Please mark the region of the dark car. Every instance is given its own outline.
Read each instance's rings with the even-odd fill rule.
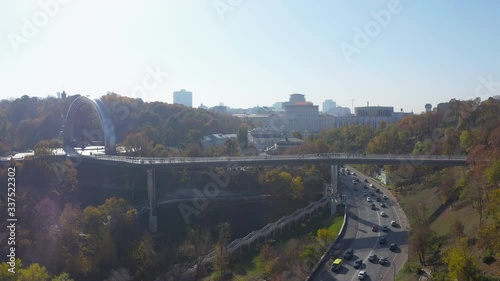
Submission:
[[[373,225],[372,227],[372,231],[377,232],[378,230],[378,226],[377,225]]]
[[[376,208],[373,204],[371,207],[372,210],[376,210]]]
[[[380,189],[378,187],[376,190],[377,193],[381,193]]]
[[[353,267],[356,269],[360,268],[362,264],[362,260],[360,259],[358,259],[354,262]]]
[[[367,259],[371,262],[373,262],[377,259],[377,255],[376,254],[372,254],[368,256],[370,257]]]
[[[381,202],[381,199],[378,197],[376,197],[376,201],[379,202]]]
[[[382,202],[380,205],[382,208],[387,208],[386,204]]]
[[[367,183],[369,181],[366,179],[364,179],[364,182]]]
[[[365,185],[362,187],[365,189],[369,188]]]
[[[379,241],[380,244],[385,244],[386,243],[386,239],[384,236],[380,238]]]
[[[395,243],[391,243],[389,248],[391,251],[395,251],[397,249],[397,245]]]
[[[389,262],[387,258],[385,257],[381,257],[379,260],[379,264],[384,265],[388,264]]]
[[[349,249],[345,251],[344,255],[344,259],[347,259],[348,260],[352,258],[353,256],[353,249]]]

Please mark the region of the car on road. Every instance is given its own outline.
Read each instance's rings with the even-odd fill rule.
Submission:
[[[364,179],[364,182],[367,183],[369,181],[366,179]]]
[[[375,232],[379,231],[378,230],[378,225],[373,225],[372,227],[372,231]]]
[[[391,251],[395,251],[397,249],[397,245],[395,243],[391,243],[389,247],[389,248]]]
[[[363,192],[364,197],[365,196],[368,196],[368,193],[367,192]]]
[[[362,187],[365,189],[369,188],[365,185]]]
[[[387,215],[383,210],[380,214],[381,217],[387,217]]]
[[[377,193],[381,193],[380,189],[378,187],[376,190]]]
[[[387,225],[383,225],[385,226],[381,226],[383,227],[381,228],[383,232],[387,232],[389,229]]]
[[[356,182],[360,182],[359,178],[356,178],[355,180]]]
[[[386,243],[386,239],[385,236],[383,236],[379,239],[379,243],[381,244],[385,244]]]
[[[375,197],[375,193],[374,192],[370,192],[370,196]]]
[[[367,202],[373,202],[371,198],[372,197],[368,197],[366,198]]]
[[[334,272],[339,270],[342,266],[342,259],[338,258],[333,261],[331,271],[333,271]]]
[[[354,180],[351,181],[353,182],[351,183],[356,184],[356,181]]]
[[[381,199],[378,197],[376,197],[376,201],[379,202],[381,202]]]
[[[385,195],[383,195],[383,199],[388,200],[388,197]]]
[[[386,204],[383,202],[381,202],[380,205],[381,207],[386,208],[387,208]]]
[[[379,260],[379,264],[384,265],[388,264],[389,262],[387,258],[385,257],[381,257]]]
[[[362,280],[367,276],[366,271],[362,270],[358,272],[358,279],[361,280]]]
[[[369,185],[372,189],[374,186],[374,185],[370,183]]]
[[[361,267],[362,263],[362,260],[361,259],[357,259],[353,264],[353,268],[357,269]]]
[[[347,175],[351,175],[351,174],[348,170],[346,173]]]
[[[375,205],[372,205],[371,208],[372,210],[376,210],[376,209]]]
[[[353,256],[353,249],[349,248],[349,249],[345,251],[344,255],[344,259],[348,260],[352,258]]]
[[[377,258],[377,255],[376,254],[373,254],[369,255],[368,259],[370,262],[374,262]]]
[[[353,174],[351,175],[356,176],[356,173],[354,172],[351,173]]]
[[[396,227],[397,226],[397,222],[393,220],[391,222],[391,226]]]

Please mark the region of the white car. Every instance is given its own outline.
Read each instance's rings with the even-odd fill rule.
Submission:
[[[366,271],[362,270],[358,272],[358,278],[359,280],[363,280],[366,276]]]
[[[381,217],[387,217],[387,215],[383,210],[380,214]]]
[[[368,197],[366,198],[367,202],[372,202],[372,201],[371,197]]]
[[[397,226],[397,222],[393,220],[392,222],[391,220],[391,226],[396,227]]]
[[[370,183],[369,185],[372,189],[373,188],[373,184]]]

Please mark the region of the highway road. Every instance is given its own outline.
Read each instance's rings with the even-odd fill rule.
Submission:
[[[331,258],[319,272],[314,280],[358,280],[357,273],[361,270],[365,270],[367,274],[365,280],[380,280],[393,281],[397,273],[403,266],[408,257],[408,248],[407,244],[409,232],[408,220],[396,200],[387,189],[354,170],[348,167],[352,171],[356,172],[356,176],[340,175],[340,192],[348,196],[347,230],[342,240],[336,244]],[[379,202],[374,199],[376,210],[371,209],[371,203],[367,202],[366,197],[370,196],[371,191],[375,193],[377,197],[382,197],[382,193],[376,193],[376,188],[380,189],[383,194],[387,195],[388,199],[380,199],[388,206],[385,208],[381,207]],[[341,269],[333,273],[330,268],[335,256],[343,259],[343,265]],[[351,247],[354,251],[354,257],[349,260],[343,258],[344,251]],[[380,231],[372,231],[372,225],[382,226],[387,225],[389,229],[387,232]],[[355,269],[351,266],[357,258],[363,261],[360,269]],[[386,257],[390,262],[386,265],[380,265],[379,261],[381,257]],[[368,261],[369,254],[376,254],[378,258],[373,262]],[[389,249],[390,243],[396,243],[397,247],[394,252]],[[381,237],[385,237],[387,242],[383,244],[378,243]],[[396,227],[391,226],[392,219],[398,223]],[[359,178],[360,182],[352,183],[354,178]],[[384,211],[388,217],[383,217],[379,214]],[[373,188],[369,187],[370,182],[375,186]],[[368,196],[363,195],[363,192],[368,192]],[[368,179],[368,184],[362,181]],[[363,188],[366,184],[367,188]]]

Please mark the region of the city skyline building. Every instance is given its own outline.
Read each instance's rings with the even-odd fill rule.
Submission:
[[[192,92],[187,91],[184,89],[179,90],[181,91],[175,91],[173,94],[173,103],[176,104],[181,104],[187,107],[192,107]]]

